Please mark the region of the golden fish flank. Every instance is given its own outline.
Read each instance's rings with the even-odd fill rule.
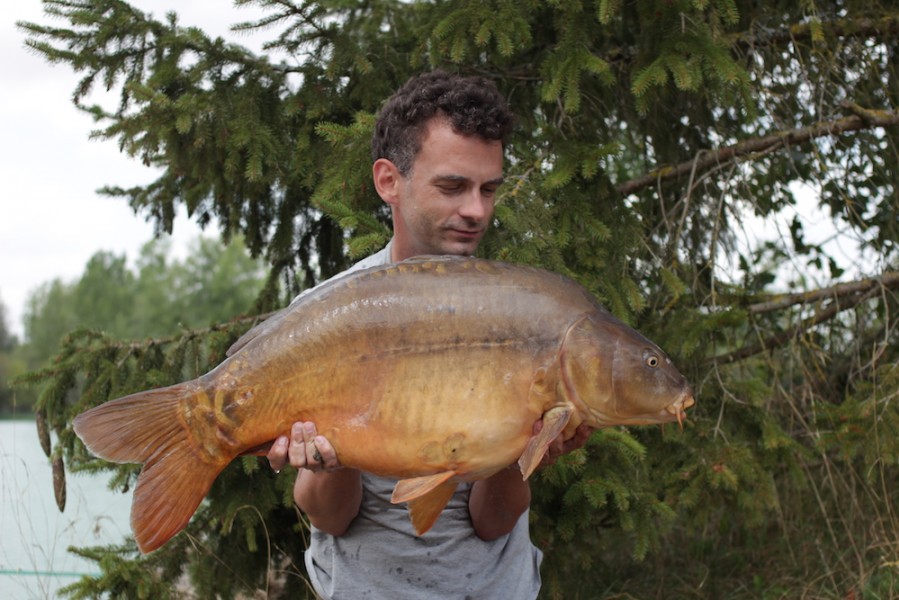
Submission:
[[[425,257],[351,274],[318,287],[238,339],[224,362],[196,380],[128,396],[91,409],[75,419],[74,429],[93,453],[109,461],[143,463],[132,506],[132,528],[142,552],[156,549],[184,527],[221,470],[239,454],[261,453],[296,420],[311,420],[332,443],[343,465],[398,479],[393,501],[409,503],[413,526],[422,534],[435,522],[458,483],[485,478],[517,461],[526,479],[559,433],[570,436],[581,422],[597,427],[682,421],[693,400],[689,385],[655,344],[614,318],[578,284],[546,271],[503,263],[454,257]],[[539,436],[532,436],[533,424],[541,418],[544,424]]]

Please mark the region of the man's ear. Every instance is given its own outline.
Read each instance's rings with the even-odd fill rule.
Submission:
[[[399,200],[401,181],[402,177],[399,172],[395,164],[385,158],[380,158],[373,163],[373,181],[377,192],[384,202],[392,206],[396,206]]]

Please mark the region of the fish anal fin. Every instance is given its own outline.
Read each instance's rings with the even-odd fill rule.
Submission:
[[[542,428],[537,435],[531,437],[524,451],[519,459],[518,463],[524,479],[528,478],[539,465],[550,444],[565,428],[573,413],[573,407],[568,405],[554,407],[544,413],[542,418],[543,424]]]
[[[409,502],[425,495],[442,484],[443,484],[455,474],[453,471],[444,471],[436,474],[400,480],[395,486],[391,498],[391,502],[395,504],[405,502]]]
[[[453,481],[447,481],[431,489],[428,493],[408,502],[412,524],[417,534],[422,535],[432,527],[455,492],[459,482]]]

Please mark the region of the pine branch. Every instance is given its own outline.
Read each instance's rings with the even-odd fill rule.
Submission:
[[[756,26],[749,30],[730,35],[732,51],[747,53],[762,47],[815,39],[819,31],[836,38],[889,39],[899,35],[899,14],[888,14],[873,18],[868,17],[840,19],[829,21],[818,21],[795,24],[776,29],[762,26]],[[626,72],[631,70],[639,54],[637,46],[615,46],[600,56],[605,62],[620,72]],[[503,71],[502,77],[526,81],[543,81],[541,76],[535,74],[533,65],[525,64]],[[485,76],[499,77],[495,72],[486,72]]]
[[[130,353],[143,351],[155,346],[164,346],[184,339],[197,338],[201,339],[210,334],[230,330],[233,326],[249,323],[253,326],[265,320],[279,312],[278,310],[256,315],[247,315],[236,317],[228,321],[205,327],[187,330],[175,335],[147,339],[140,341],[127,341],[105,340],[102,347],[109,350],[125,351]],[[67,368],[54,363],[53,365],[32,371],[19,376],[13,379],[12,383],[16,385],[30,385],[40,381],[56,377]],[[104,337],[101,333],[91,330],[80,329],[68,335],[70,337],[86,334],[96,337]]]
[[[899,272],[888,272],[877,278],[870,278],[828,287],[804,293],[790,294],[750,306],[748,310],[749,314],[760,314],[785,308],[798,304],[810,304],[828,298],[833,300],[829,305],[806,319],[794,327],[773,335],[758,343],[738,349],[732,352],[711,358],[715,362],[721,364],[736,362],[764,352],[784,346],[796,337],[816,326],[834,318],[843,311],[849,310],[878,295],[884,289],[899,288]]]
[[[734,40],[734,47],[750,51],[754,48],[767,45],[810,40],[815,39],[819,32],[838,38],[866,38],[889,39],[899,35],[899,14],[886,14],[875,18],[866,17],[839,19],[828,21],[811,21],[777,29],[761,28],[754,28],[750,31],[738,34]]]
[[[623,197],[648,187],[696,172],[697,173],[745,157],[793,145],[798,145],[820,137],[835,136],[849,132],[891,126],[899,124],[899,111],[865,109],[852,103],[844,102],[841,106],[853,115],[839,119],[815,124],[807,127],[780,131],[766,136],[745,140],[736,144],[715,150],[700,153],[692,160],[675,165],[664,166],[644,175],[618,185],[616,189]]]
[[[879,277],[873,278],[866,278],[861,280],[839,284],[807,292],[776,295],[769,300],[751,305],[748,309],[749,314],[759,314],[778,310],[798,304],[809,304],[829,298],[839,299],[839,298],[866,292],[875,287],[890,289],[899,287],[899,272],[887,272]]]
[[[188,330],[176,335],[151,339],[143,341],[123,342],[112,342],[106,345],[112,349],[143,350],[151,346],[159,346],[174,343],[184,338],[203,338],[209,334],[228,330],[237,325],[249,323],[253,326],[267,319],[280,311],[277,310],[258,315],[247,315],[236,317],[226,322],[214,324],[210,326],[201,328]]]
[[[876,17],[851,18],[828,21],[811,21],[785,26],[778,29],[756,25],[747,31],[730,34],[731,50],[747,54],[761,47],[812,40],[820,33],[836,38],[890,39],[899,35],[899,14],[890,13]],[[602,56],[603,60],[620,71],[630,71],[638,55],[638,49],[634,46],[619,46],[611,49]]]

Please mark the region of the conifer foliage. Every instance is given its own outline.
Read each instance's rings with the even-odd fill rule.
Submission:
[[[98,135],[162,173],[154,183],[136,189],[105,188],[168,231],[179,204],[200,222],[218,222],[225,240],[238,233],[271,267],[270,282],[255,309],[261,314],[283,305],[289,296],[381,246],[389,238],[388,214],[370,186],[369,135],[379,103],[414,73],[435,67],[493,78],[519,115],[518,131],[507,152],[507,179],[496,206],[496,226],[481,250],[488,257],[540,266],[575,277],[619,316],[662,345],[694,384],[698,403],[684,427],[618,428],[597,432],[586,447],[535,476],[532,533],[544,553],[544,597],[889,597],[899,593],[897,518],[899,486],[899,245],[899,2],[892,0],[627,0],[352,1],[236,0],[265,8],[268,17],[238,28],[265,27],[272,37],[263,56],[180,24],[174,14],[157,21],[121,0],[44,0],[47,23],[20,23],[32,49],[83,74],[73,100],[97,118]],[[140,558],[133,545],[78,550],[97,561],[104,574],[72,585],[74,597],[177,597],[186,588],[192,597],[310,596],[302,564],[307,527],[291,501],[292,474],[275,475],[258,459],[244,458],[227,468],[184,533],[156,553]],[[135,343],[84,331],[67,338],[53,366],[31,377],[42,386],[38,417],[59,435],[52,454],[71,469],[109,471],[115,487],[130,490],[138,468],[105,464],[89,456],[69,427],[74,415],[107,399],[200,375],[223,358],[226,347],[255,320],[235,315],[235,320],[174,338]],[[118,91],[115,107],[92,105],[90,91],[99,87]]]

